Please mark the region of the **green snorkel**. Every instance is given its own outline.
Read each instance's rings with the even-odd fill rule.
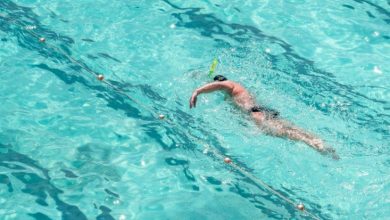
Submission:
[[[218,64],[218,61],[215,57],[214,59],[211,66],[209,71],[208,76],[211,78],[214,73],[215,70]]]

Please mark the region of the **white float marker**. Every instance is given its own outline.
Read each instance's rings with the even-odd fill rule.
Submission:
[[[224,157],[224,162],[228,164],[229,164],[233,161],[229,158],[227,156],[225,159]]]
[[[97,76],[97,79],[101,81],[104,80],[104,75],[100,74]]]

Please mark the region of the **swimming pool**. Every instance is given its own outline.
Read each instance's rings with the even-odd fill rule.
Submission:
[[[294,203],[303,203],[308,211],[321,219],[386,219],[390,214],[389,162],[390,94],[389,60],[390,56],[390,13],[388,1],[349,0],[339,1],[228,1],[98,1],[6,0],[0,2],[0,101],[0,215],[3,219],[312,219],[256,182],[260,179]],[[219,61],[216,71],[246,86],[261,103],[279,110],[282,117],[322,137],[337,150],[342,160],[335,161],[312,150],[303,144],[264,135],[219,94],[201,95],[197,109],[189,109],[188,100],[193,89],[209,81],[207,74],[214,57]],[[224,163],[218,155],[230,157],[244,172]],[[101,82],[95,78],[95,74],[104,74],[105,80]],[[159,114],[166,115],[164,120],[157,119]],[[39,37],[47,40],[39,43]]]

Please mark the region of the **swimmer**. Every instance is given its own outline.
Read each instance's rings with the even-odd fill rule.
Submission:
[[[324,142],[319,138],[279,118],[279,112],[256,104],[254,99],[244,87],[237,83],[229,80],[225,77],[221,75],[214,76],[214,82],[205,85],[195,90],[190,99],[190,108],[196,107],[197,97],[199,94],[212,92],[215,91],[223,91],[230,95],[237,106],[245,112],[248,112],[260,129],[267,134],[279,137],[285,137],[297,141],[301,141],[318,151],[324,154],[330,154],[335,159],[339,159],[339,158],[334,149],[329,147],[325,147]]]

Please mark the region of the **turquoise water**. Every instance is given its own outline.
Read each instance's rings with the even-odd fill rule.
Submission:
[[[306,209],[321,219],[386,219],[390,214],[390,149],[390,65],[390,2],[373,0],[313,1],[296,0],[282,1],[181,1],[171,0],[153,1],[105,1],[1,0],[0,5],[0,115],[0,219],[312,219],[240,172],[225,164],[213,151],[228,156],[248,173],[265,182],[292,201],[305,204]],[[197,109],[189,110],[188,101],[193,89],[209,81],[207,73],[213,58],[220,60],[216,72],[243,84],[256,96],[259,102],[279,110],[282,117],[320,136],[336,149],[342,160],[335,161],[312,150],[303,144],[261,134],[246,116],[242,116],[220,93],[200,96]],[[102,73],[113,88],[95,79],[95,73]],[[46,43],[39,43],[37,36],[46,37]],[[165,114],[166,120],[157,119],[158,114]]]

